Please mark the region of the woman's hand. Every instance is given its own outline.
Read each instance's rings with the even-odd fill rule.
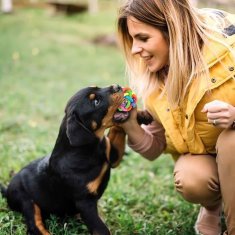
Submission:
[[[135,130],[136,126],[137,124],[138,126],[137,117],[137,108],[133,108],[130,112],[130,115],[127,121],[122,122],[124,123],[119,123],[118,126],[122,127],[128,135],[128,133],[132,130],[133,132],[133,127]]]
[[[208,103],[203,107],[202,112],[206,113],[207,114],[208,122],[220,128],[225,128],[223,129],[229,128],[231,127],[235,119],[235,107],[225,102],[217,100],[215,100],[213,101]]]
[[[143,128],[138,124],[137,117],[137,108],[133,108],[130,112],[130,116],[129,116],[128,120],[122,123],[118,123],[117,125],[123,128],[126,133],[127,134],[129,143],[136,144],[138,144],[143,141],[144,135],[145,137],[145,132]]]

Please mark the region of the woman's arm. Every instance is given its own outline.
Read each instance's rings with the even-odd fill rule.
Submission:
[[[121,125],[125,131],[128,137],[128,144],[132,149],[140,154],[144,157],[149,160],[153,160],[157,158],[164,150],[166,146],[165,133],[165,131],[163,127],[159,122],[155,121],[154,121],[149,125],[144,125],[140,126],[137,122],[136,117],[137,112],[134,109],[131,113],[131,116],[129,120]]]
[[[166,147],[165,131],[162,125],[155,121],[151,124],[146,126],[147,125],[142,125],[141,129],[145,132],[144,133],[141,140],[139,137],[139,141],[133,142],[133,139],[129,138],[128,139],[128,145],[135,151],[141,154],[141,155],[149,160],[153,160],[157,158],[164,150]]]

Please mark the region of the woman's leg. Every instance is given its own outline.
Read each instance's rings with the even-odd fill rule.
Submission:
[[[182,195],[184,199],[192,203],[200,204],[203,206],[200,210],[197,221],[195,225],[196,231],[200,231],[201,234],[208,235],[216,235],[220,234],[221,230],[220,220],[221,202],[221,198],[220,189],[217,166],[215,157],[208,155],[195,155],[188,154],[180,156],[175,165],[174,173],[175,185],[176,190]]]
[[[235,130],[224,130],[220,135],[217,141],[217,161],[219,177],[221,192],[224,204],[224,211],[225,213],[228,232],[228,235],[235,235]]]
[[[190,202],[200,204],[205,207],[209,208],[213,208],[217,206],[221,201],[220,187],[219,183],[217,166],[216,162],[216,158],[210,155],[195,155],[187,154],[181,156],[176,162],[174,170],[174,174],[175,184],[176,189],[184,198],[186,200]]]

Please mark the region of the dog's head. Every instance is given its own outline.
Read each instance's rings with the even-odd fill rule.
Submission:
[[[68,102],[65,110],[65,114],[64,123],[66,127],[66,133],[70,143],[73,146],[79,146],[91,143],[94,139],[94,137],[102,138],[106,129],[114,125],[113,121],[113,117],[118,107],[123,101],[123,92],[121,87],[117,85],[113,85],[105,88],[93,87],[88,87],[81,90],[76,93]]]

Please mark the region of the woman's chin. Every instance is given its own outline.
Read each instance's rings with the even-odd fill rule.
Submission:
[[[152,66],[148,66],[148,70],[153,73],[159,71],[160,69],[158,67]]]
[[[160,65],[162,66],[156,65],[151,65],[153,66],[148,66],[148,70],[153,73],[157,72],[164,68],[164,66]]]

